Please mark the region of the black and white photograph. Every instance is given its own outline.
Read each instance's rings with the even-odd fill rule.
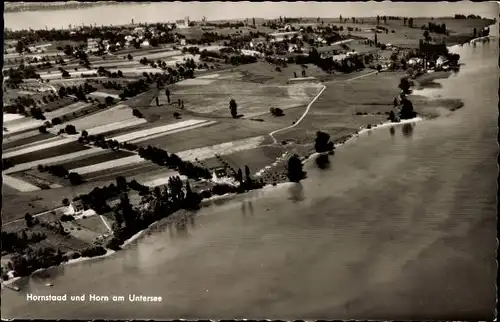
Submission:
[[[497,230],[499,83],[499,4],[495,2],[222,2],[42,1],[4,3],[2,153],[1,319],[148,320],[491,320],[496,319],[497,285]]]

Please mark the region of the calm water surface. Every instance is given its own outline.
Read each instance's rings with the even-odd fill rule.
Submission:
[[[491,319],[495,303],[496,257],[497,126],[498,42],[493,39],[490,43],[455,48],[465,64],[459,74],[441,81],[440,96],[464,99],[465,107],[445,117],[418,123],[411,127],[375,130],[338,149],[328,170],[318,170],[313,162],[307,165],[308,178],[299,185],[290,184],[250,194],[221,206],[204,208],[183,234],[168,229],[149,235],[135,247],[107,259],[56,268],[41,276],[24,279],[20,284],[22,292],[2,291],[2,316],[8,318],[44,318],[121,319],[144,318],[159,319],[188,318],[349,319]],[[56,295],[118,295],[139,294],[163,297],[163,303],[35,303],[26,301],[26,293],[41,295],[50,293]],[[51,289],[43,286],[49,281],[55,285]]]

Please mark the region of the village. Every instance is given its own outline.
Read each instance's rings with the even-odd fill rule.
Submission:
[[[449,105],[450,110],[459,108],[460,102],[425,102],[419,98],[409,98],[412,88],[426,85],[459,69],[459,56],[449,53],[446,47],[488,35],[491,21],[474,16],[431,19],[383,16],[360,18],[339,16],[335,18],[278,18],[271,20],[249,18],[243,21],[192,21],[187,17],[171,23],[142,24],[133,22],[125,26],[69,26],[66,30],[6,31],[4,51],[2,174],[3,178],[2,245],[2,276],[5,280],[80,257],[100,256],[120,249],[126,241],[159,220],[172,216],[178,230],[188,223],[185,214],[194,211],[216,196],[241,193],[286,181],[299,182],[303,176],[301,161],[314,153],[333,153],[334,147],[358,132],[389,121],[397,122],[420,115],[426,117],[435,106]]]

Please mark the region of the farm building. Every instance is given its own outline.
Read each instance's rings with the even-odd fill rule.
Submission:
[[[300,33],[296,31],[291,31],[293,32],[285,32],[275,33],[269,34],[271,41],[276,42],[282,41],[286,38],[290,39],[295,36],[297,36],[297,38],[301,39],[302,37]]]

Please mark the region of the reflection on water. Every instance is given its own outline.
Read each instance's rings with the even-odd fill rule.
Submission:
[[[391,136],[394,136],[395,134],[395,127],[390,127],[389,130]]]
[[[315,162],[319,169],[325,170],[330,168],[330,158],[328,154],[322,154],[320,155],[319,155],[315,158]]]
[[[288,198],[294,202],[300,202],[304,200],[305,199],[304,188],[302,184],[303,183],[298,182],[300,183],[295,183],[291,184],[288,190],[290,194]]]
[[[402,134],[406,137],[411,137],[413,134],[414,124],[410,123],[405,123],[407,124],[403,124],[402,129]]]

